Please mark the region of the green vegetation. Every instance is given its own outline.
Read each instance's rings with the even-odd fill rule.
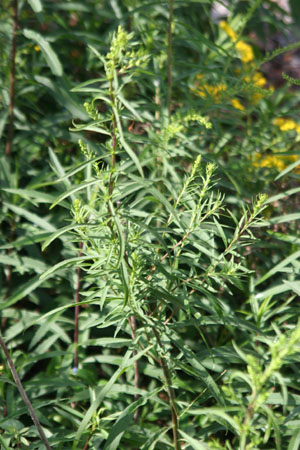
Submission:
[[[286,24],[284,11],[272,0],[232,1],[227,18],[214,18],[215,1],[91,0],[84,2],[34,0],[5,2],[0,14],[1,81],[0,132],[2,151],[0,158],[1,194],[1,282],[0,449],[147,449],[297,450],[300,445],[299,324],[300,264],[299,199],[300,160],[299,79],[283,65],[279,83],[267,69],[275,58],[295,52],[300,44],[287,41],[296,24]],[[286,38],[286,47],[265,48],[260,44],[276,33]],[[292,2],[292,21],[300,17],[296,2]]]

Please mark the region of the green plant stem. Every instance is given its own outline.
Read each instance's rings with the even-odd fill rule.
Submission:
[[[51,450],[51,447],[48,441],[39,421],[37,417],[30,401],[23,387],[12,360],[10,357],[9,352],[4,341],[3,340],[0,334],[0,345],[4,353],[10,369],[15,382],[21,396],[31,416],[34,423],[47,450]]]
[[[109,178],[109,188],[108,186],[109,194],[109,200],[112,201],[112,197],[114,188],[114,174],[116,163],[116,157],[117,139],[116,135],[117,125],[115,114],[113,112],[112,122],[112,126],[113,128],[111,134],[112,143],[111,162],[111,170]],[[112,107],[116,106],[115,105],[115,97],[113,87],[113,79],[109,79],[109,88],[110,96]],[[112,230],[112,216],[113,214],[109,205],[108,203],[108,210],[109,220],[108,225]]]
[[[77,269],[77,279],[75,297],[75,301],[76,305],[74,311],[74,360],[73,369],[74,373],[76,373],[78,368],[78,345],[79,323],[79,311],[80,307],[78,304],[80,300],[80,296],[81,274],[81,270],[79,266]],[[78,253],[78,257],[80,257],[82,253],[81,250],[83,246],[83,242],[80,242],[80,249]]]
[[[113,114],[112,122],[113,128],[112,135],[111,133],[112,141],[112,145],[111,164],[112,170],[110,175],[109,188],[109,192],[110,198],[111,198],[113,191],[114,184],[113,173],[115,168],[116,162],[116,154],[117,140],[116,136],[117,124],[115,114]],[[110,98],[113,106],[115,106],[115,98],[113,90],[113,80],[110,80],[110,89],[109,87],[110,93]]]
[[[6,143],[6,148],[5,153],[8,158],[11,155],[13,138],[14,138],[14,111],[15,89],[15,81],[16,65],[15,61],[16,57],[17,37],[18,19],[18,0],[13,0],[13,31],[12,35],[11,56],[11,66],[9,84],[9,93],[10,97],[9,110],[9,118],[8,135]]]
[[[134,363],[134,378],[135,386],[138,390],[139,386],[140,377],[139,374],[139,366],[138,361],[137,359]],[[132,315],[129,319],[129,323],[132,331],[132,337],[134,340],[136,336],[135,334],[137,326],[136,321],[136,317]],[[139,414],[139,409],[137,409],[134,414],[134,421],[137,422]],[[134,396],[135,401],[137,401],[140,395],[136,394]],[[134,356],[138,353],[134,349],[133,353],[133,357]]]
[[[179,429],[179,417],[177,409],[174,389],[172,387],[172,382],[169,368],[168,367],[166,359],[162,355],[159,359],[160,364],[163,370],[164,375],[166,382],[172,419],[172,424],[173,438],[174,450],[180,450],[179,435],[178,431]],[[160,348],[163,349],[163,346],[159,335],[156,329],[152,328],[157,341]]]
[[[169,12],[168,33],[168,58],[167,62],[168,70],[168,109],[169,117],[171,113],[172,93],[172,27],[173,23],[174,5],[174,0],[169,0]]]

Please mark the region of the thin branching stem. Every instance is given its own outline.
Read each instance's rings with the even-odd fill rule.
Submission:
[[[30,401],[23,387],[20,379],[18,375],[5,343],[0,334],[0,345],[5,355],[8,364],[15,382],[21,396],[31,416],[34,423],[47,450],[51,450],[51,447],[48,441],[39,421],[37,417]]]

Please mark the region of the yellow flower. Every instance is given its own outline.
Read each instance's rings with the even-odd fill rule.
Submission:
[[[238,52],[243,63],[247,63],[254,60],[254,55],[252,47],[248,44],[243,41],[238,41],[235,45],[236,49]],[[219,24],[221,28],[225,31],[232,41],[236,41],[237,40],[237,36],[233,29],[224,21],[221,21]]]
[[[263,75],[263,74],[259,72],[255,72],[252,78],[252,82],[259,87],[263,87],[267,82],[267,80]]]
[[[41,50],[39,46],[37,45],[35,45],[34,48],[35,51],[38,52]]]
[[[252,47],[248,44],[242,41],[238,41],[235,46],[238,52],[243,63],[247,63],[254,60],[254,55]]]
[[[213,97],[216,102],[218,101],[221,95],[226,89],[227,88],[225,84],[216,84],[215,86],[206,84],[203,84],[202,86],[198,84],[196,88],[191,88],[192,91],[196,94],[204,98],[208,95],[212,97]],[[197,74],[197,79],[201,80],[202,76],[201,74]]]
[[[261,72],[256,72],[251,76],[245,76],[244,79],[247,83],[251,83],[259,87],[259,88],[263,88],[267,82],[267,80]],[[253,104],[254,104],[258,103],[260,99],[264,97],[262,93],[255,93],[251,96],[251,100]],[[274,87],[270,87],[271,90],[274,90]]]
[[[285,118],[277,118],[275,119],[274,120],[274,124],[279,127],[281,131],[285,131],[296,130],[297,133],[300,133],[300,125],[297,124],[294,120]]]
[[[240,109],[238,110],[244,111],[245,109],[245,108],[242,104],[238,99],[232,99],[231,104],[232,102],[232,106],[236,109]]]
[[[220,21],[219,25],[227,34],[232,40],[236,40],[237,38],[237,36],[233,29],[230,27],[226,21]]]
[[[276,170],[281,171],[284,169],[289,165],[299,159],[299,157],[295,155],[279,155],[273,154],[264,156],[260,153],[256,153],[255,159],[253,163],[254,167],[258,167],[273,168],[278,169]],[[298,174],[300,173],[300,165],[297,166],[297,167],[293,169],[293,173],[294,172]]]
[[[282,171],[285,167],[285,164],[282,158],[279,156],[274,155],[270,155],[262,156],[261,153],[258,153],[256,159],[253,164],[256,167],[276,168],[278,171]]]

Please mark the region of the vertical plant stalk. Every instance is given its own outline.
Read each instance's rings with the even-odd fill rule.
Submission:
[[[18,0],[13,0],[13,32],[11,50],[11,66],[9,84],[9,94],[10,98],[9,109],[9,117],[8,134],[6,144],[6,148],[5,152],[7,157],[11,156],[12,147],[12,143],[14,135],[14,112],[15,90],[15,78],[16,66],[15,62],[16,56],[17,36],[18,20]]]
[[[95,424],[93,424],[93,425],[90,432],[88,437],[83,448],[83,450],[88,450],[89,444],[90,441],[95,431]]]
[[[172,94],[172,83],[173,85],[172,76],[172,29],[173,25],[174,5],[174,0],[169,0],[169,12],[168,33],[168,57],[167,61],[168,69],[168,112],[170,117],[171,112]]]
[[[117,141],[116,132],[117,128],[117,124],[114,110],[113,112],[112,123],[113,129],[111,133],[112,143],[111,166],[111,171],[109,181],[109,198],[112,202],[112,196],[114,188],[114,174],[116,163],[116,157]],[[109,88],[111,103],[113,107],[116,107],[115,101],[115,97],[113,87],[113,79],[110,79],[109,84]],[[112,229],[112,221],[111,223],[112,212],[109,205],[108,206],[108,213],[110,217],[110,219],[108,224]]]
[[[79,324],[79,308],[80,308],[78,304],[80,299],[81,274],[81,270],[79,266],[77,269],[77,279],[75,297],[75,302],[76,304],[74,314],[74,361],[73,370],[74,374],[76,374],[78,369],[78,346]],[[80,249],[78,253],[79,258],[82,254],[81,250],[83,246],[83,242],[80,242]]]
[[[23,400],[39,433],[42,440],[47,450],[51,450],[51,447],[48,441],[39,421],[37,417],[30,401],[23,387],[14,365],[12,360],[10,357],[9,352],[3,339],[0,333],[0,345],[4,353],[16,385]]]
[[[134,378],[135,386],[138,390],[139,386],[140,377],[139,374],[139,366],[138,361],[137,359],[134,363]],[[129,323],[132,331],[132,339],[135,339],[136,335],[135,334],[137,326],[136,324],[136,320],[135,316],[131,316],[129,319]],[[136,423],[138,419],[139,413],[139,409],[137,409],[134,414],[134,422]],[[134,396],[135,401],[137,401],[140,395],[136,394]],[[135,351],[133,351],[133,356],[134,356],[138,353]]]
[[[163,370],[164,376],[166,381],[169,400],[170,407],[171,411],[172,422],[173,440],[174,450],[180,450],[179,435],[179,417],[177,409],[174,389],[172,387],[172,383],[170,371],[168,367],[166,359],[162,355],[159,359],[160,364]],[[163,349],[163,345],[162,345],[160,337],[156,329],[154,327],[153,330],[154,334],[160,348]]]

